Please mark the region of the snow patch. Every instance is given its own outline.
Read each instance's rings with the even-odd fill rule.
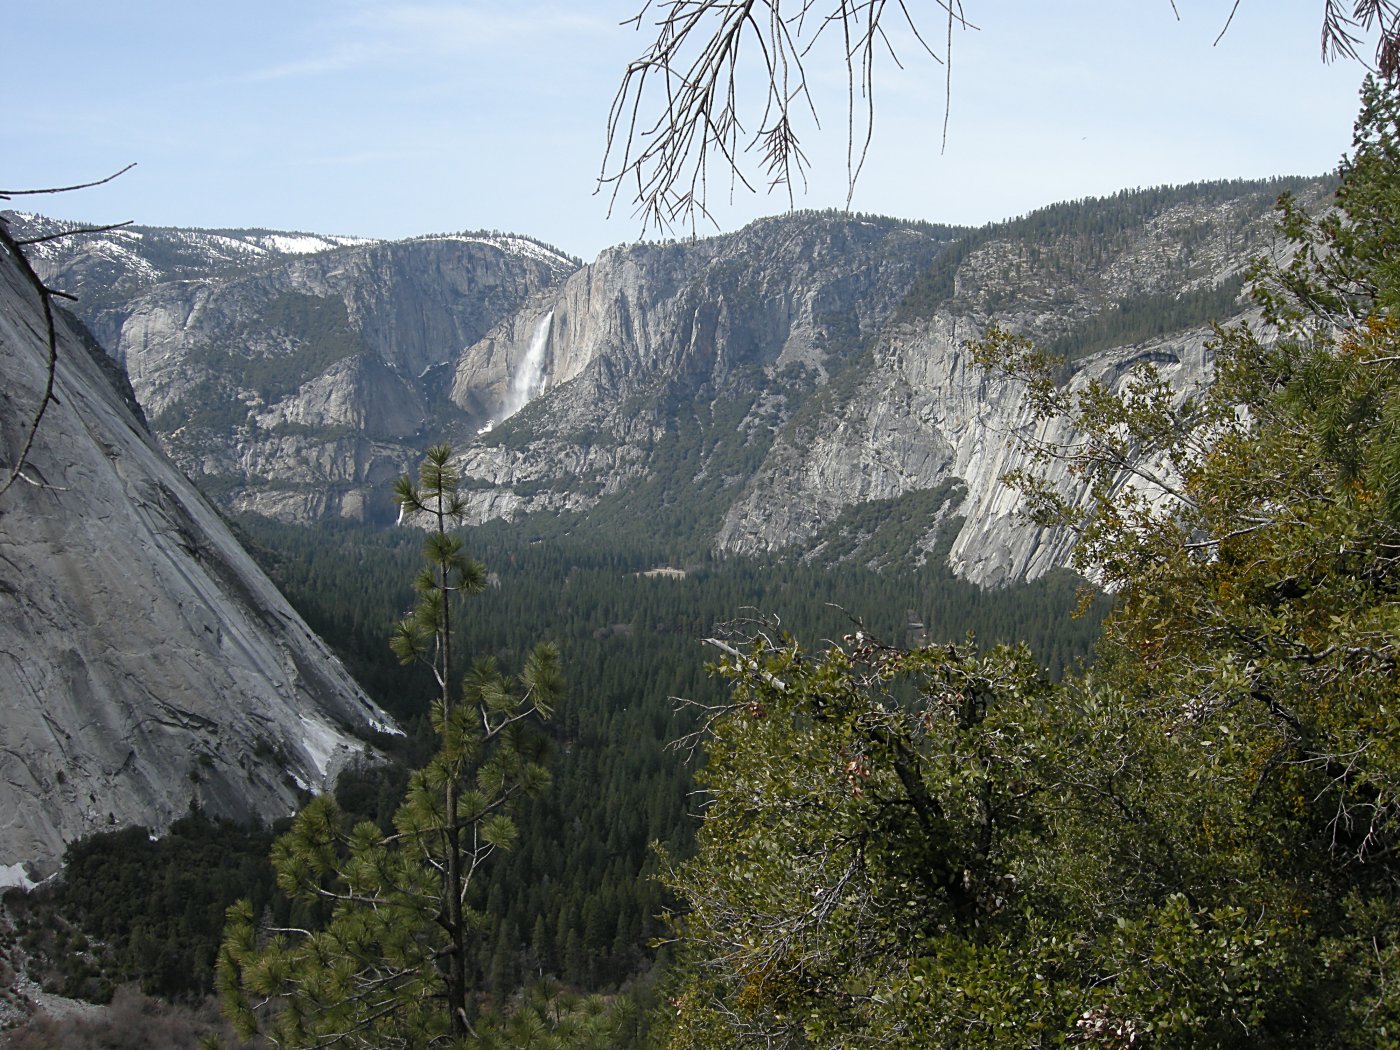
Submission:
[[[30,879],[22,862],[9,865],[0,865],[0,889],[19,888],[29,891],[39,884]]]
[[[186,243],[208,248],[221,249],[235,256],[263,255],[267,254],[266,250],[257,244],[224,235],[191,231],[176,230],[171,232],[174,237]]]
[[[494,247],[513,254],[557,265],[564,264],[574,269],[576,262],[563,253],[546,247],[525,238],[504,235],[496,236],[461,234],[446,234],[444,235],[430,235],[417,239],[424,240],[482,244]]]
[[[311,758],[322,779],[328,774],[333,756],[339,751],[351,750],[351,744],[341,733],[323,723],[301,716],[303,731],[302,747]]]
[[[146,281],[155,281],[161,277],[162,273],[146,259],[136,254],[129,248],[107,237],[88,242],[88,249],[91,254],[109,259],[127,268]]]
[[[316,235],[273,233],[257,237],[254,243],[267,250],[285,254],[313,254],[331,250],[340,247],[362,244],[375,243],[367,239],[344,237],[330,237]]]

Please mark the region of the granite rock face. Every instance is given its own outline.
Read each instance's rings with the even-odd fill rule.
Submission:
[[[162,446],[178,466],[231,509],[305,522],[333,516],[382,521],[395,517],[388,484],[415,464],[425,446],[448,434],[470,434],[488,419],[495,406],[456,407],[448,396],[457,357],[539,290],[555,285],[579,265],[556,250],[527,238],[491,233],[442,235],[389,243],[265,231],[188,231],[137,227],[36,245],[35,269],[56,287],[78,291],[81,316],[114,358],[124,366]],[[11,215],[24,237],[44,235],[63,225],[33,215]]]
[[[1242,279],[1252,257],[1274,247],[1272,204],[1282,188],[1320,203],[1324,184],[1221,184],[1128,194],[1107,201],[1058,206],[1017,221],[972,232],[801,214],[757,223],[738,234],[684,246],[638,246],[612,250],[504,323],[459,359],[453,398],[498,399],[510,362],[524,358],[543,325],[546,390],[508,435],[487,434],[465,451],[464,468],[477,482],[474,510],[482,518],[556,509],[606,508],[666,469],[687,471],[670,487],[704,490],[696,513],[723,504],[710,532],[712,549],[742,555],[795,549],[820,558],[821,532],[849,510],[871,501],[896,501],[955,481],[960,499],[930,522],[918,552],[944,546],[957,574],[988,587],[1034,578],[1068,563],[1072,538],[1022,523],[1019,499],[1000,479],[1026,461],[1017,436],[1032,426],[1018,385],[975,366],[968,345],[994,322],[1070,356],[1067,384],[1123,383],[1138,363],[1152,363],[1183,395],[1211,379],[1210,320],[1229,323],[1249,315]],[[662,460],[654,451],[688,428],[702,435],[691,455]],[[703,435],[723,417],[745,437],[740,455]],[[1067,471],[1052,467],[1050,480],[1071,496],[1080,494]],[[1071,440],[1063,426],[1050,426],[1039,437]]]
[[[712,430],[737,402],[754,401],[754,412],[732,420],[739,429],[763,428],[764,435],[846,365],[862,340],[872,337],[918,277],[962,230],[925,224],[801,213],[757,222],[735,234],[682,244],[635,245],[609,249],[550,292],[540,295],[460,356],[451,393],[459,405],[503,403],[511,377],[535,344],[542,354],[543,390],[503,434],[494,431],[464,449],[464,470],[478,483],[473,510],[482,517],[564,509],[583,511],[657,473],[655,451],[691,423]],[[694,468],[702,472],[707,455],[699,453]]]
[[[585,267],[525,238],[474,235],[336,247],[239,268],[220,255],[199,280],[127,271],[119,286],[141,285],[136,295],[110,294],[84,316],[117,337],[116,349],[163,445],[177,462],[230,507],[306,523],[328,516],[391,520],[390,484],[431,443],[446,440],[459,449],[474,521],[578,512],[604,527],[732,555],[787,551],[821,559],[826,534],[864,505],[956,489],[908,549],[915,558],[940,549],[960,575],[987,586],[1033,578],[1067,562],[1070,539],[1021,525],[1017,500],[999,478],[1023,462],[1016,435],[1029,425],[1019,388],[974,366],[967,344],[996,323],[1069,357],[1065,382],[1122,381],[1136,362],[1153,362],[1184,393],[1210,378],[1210,321],[1230,322],[1248,315],[1243,276],[1251,257],[1274,248],[1272,204],[1283,189],[1321,205],[1325,182],[1296,179],[1165,188],[1061,205],[979,230],[833,213],[792,213],[706,240],[617,246]],[[80,248],[47,259],[56,274],[94,272]],[[1073,496],[1074,480],[1061,472],[1051,479]]]
[[[374,706],[236,542],[217,514],[161,452],[100,350],[78,323],[60,315],[55,400],[46,411],[22,477],[0,499],[0,703],[3,707],[4,747],[0,751],[0,868],[37,878],[54,869],[66,843],[86,833],[136,822],[160,831],[196,801],[214,815],[267,818],[293,812],[306,790],[319,790],[379,732],[394,731],[387,716]],[[0,390],[0,460],[9,475],[45,386],[47,354],[39,297],[13,259],[0,253],[0,355],[6,382]]]
[[[854,501],[894,498],[956,478],[963,492],[952,528],[949,564],[958,575],[988,587],[1031,579],[1069,563],[1073,537],[1025,524],[1019,497],[1000,480],[1008,471],[1031,465],[1018,435],[1069,445],[1076,436],[1064,423],[1037,424],[1029,415],[1020,385],[976,366],[967,342],[984,334],[993,322],[1063,352],[1071,358],[1062,382],[1077,388],[1095,380],[1118,389],[1139,365],[1151,365],[1183,397],[1211,380],[1210,320],[1229,324],[1253,315],[1241,286],[1252,256],[1276,248],[1271,208],[1279,188],[1245,184],[1136,202],[1127,194],[1114,224],[1090,219],[1066,205],[1059,221],[1028,222],[980,231],[949,264],[943,294],[925,297],[881,331],[853,391],[816,426],[798,427],[783,437],[726,515],[715,544],[725,550],[756,551],[799,542]],[[1073,499],[1084,496],[1083,486],[1060,462],[1037,466],[1042,477]],[[1305,200],[1320,201],[1324,187],[1315,182],[1296,187]]]

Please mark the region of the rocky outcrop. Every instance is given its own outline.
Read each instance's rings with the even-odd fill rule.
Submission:
[[[1113,223],[1083,216],[1084,204],[1061,206],[1062,213],[978,232],[947,263],[943,289],[905,306],[903,318],[883,329],[856,384],[818,423],[790,427],[726,513],[715,542],[723,550],[749,554],[801,543],[848,507],[873,499],[891,499],[957,479],[963,492],[949,544],[948,562],[957,574],[988,587],[1034,578],[1068,563],[1073,537],[1025,524],[1018,495],[1000,481],[1007,472],[1032,465],[1018,435],[1066,445],[1075,437],[1063,422],[1038,423],[1030,417],[1020,385],[976,366],[967,344],[994,322],[1056,348],[1073,359],[1064,381],[1074,388],[1098,380],[1113,389],[1126,382],[1137,364],[1150,364],[1183,396],[1210,380],[1209,319],[1229,323],[1249,312],[1240,286],[1250,258],[1273,243],[1271,208],[1278,186],[1212,186],[1155,202],[1124,195]],[[1036,464],[1040,476],[1073,500],[1084,496],[1083,485],[1061,464]],[[1321,183],[1298,187],[1310,199],[1321,200]]]
[[[301,522],[330,515],[391,521],[395,512],[383,483],[411,468],[427,443],[472,432],[491,412],[459,409],[447,396],[457,357],[537,292],[555,285],[577,267],[575,260],[527,238],[487,233],[433,236],[389,243],[260,231],[186,231],[137,228],[44,243],[35,267],[58,286],[78,288],[84,318],[126,370],[163,447],[176,463],[228,506]],[[24,236],[41,236],[62,223],[24,215]]]
[[[887,331],[876,350],[873,377],[853,403],[904,405],[903,417],[950,449],[946,470],[966,490],[948,555],[950,566],[963,577],[988,587],[1033,578],[1068,564],[1073,537],[1025,523],[1019,497],[1000,480],[1007,472],[1032,465],[1019,437],[1030,435],[1052,444],[1071,445],[1076,436],[1062,420],[1038,424],[1030,417],[1020,386],[974,365],[965,340],[980,336],[992,322],[1037,339],[1071,359],[1064,381],[1073,389],[1095,381],[1118,390],[1140,365],[1151,365],[1183,398],[1211,380],[1211,322],[1234,323],[1252,314],[1242,278],[1254,256],[1277,248],[1272,205],[1283,186],[1276,184],[1210,185],[1193,192],[1121,195],[1118,224],[1086,235],[1074,223],[1076,206],[1062,206],[1063,222],[1044,233],[1015,225],[983,236],[955,272],[953,294],[925,317]],[[1040,476],[1073,501],[1086,494],[1065,463],[1035,464]],[[850,427],[857,445],[880,447],[881,429],[856,418]],[[1321,206],[1328,188],[1320,181],[1290,187],[1314,206]],[[902,485],[930,486],[933,479],[905,472]],[[895,452],[883,449],[886,463]]]
[[[110,364],[76,323],[60,316],[55,398],[44,416],[21,479],[0,496],[0,694],[5,730],[0,756],[0,868],[34,877],[52,871],[68,840],[109,826],[141,823],[159,831],[195,801],[216,815],[265,818],[291,813],[306,790],[319,790],[377,734],[393,728],[242,550],[214,510],[167,460],[112,378]],[[0,253],[0,357],[6,382],[0,392],[0,460],[9,475],[45,386],[47,351],[39,298],[12,258]]]
[[[888,219],[864,220],[834,215],[797,214],[757,222],[737,234],[684,244],[635,245],[609,249],[554,290],[538,297],[461,355],[451,394],[461,406],[503,403],[511,377],[545,323],[543,350],[544,393],[506,428],[498,428],[470,445],[464,452],[464,471],[479,484],[528,491],[513,500],[478,490],[472,508],[482,515],[559,509],[584,510],[657,469],[647,451],[675,432],[681,416],[713,426],[712,409],[768,389],[764,404],[783,401],[786,376],[807,376],[808,388],[846,367],[847,359],[894,310],[910,286],[961,230]]]
[[[14,211],[2,211],[0,218],[8,222],[18,238],[36,241],[27,248],[32,267],[45,282],[77,297],[90,330],[104,347],[116,348],[125,304],[156,284],[188,279],[201,280],[247,272],[288,259],[354,245],[369,245],[377,242],[362,238],[252,229],[202,230],[125,225],[75,237],[53,236],[88,224]]]
[[[956,325],[947,316],[922,324],[897,328],[882,335],[868,382],[821,431],[803,429],[782,439],[727,512],[715,542],[722,550],[753,554],[801,544],[847,508],[866,501],[894,499],[957,479],[962,495],[955,508],[956,521],[932,520],[923,549],[935,547],[935,530],[952,528],[947,561],[958,575],[987,587],[1028,580],[1069,564],[1073,537],[1063,532],[1034,527],[1023,521],[1020,497],[1000,480],[1006,473],[1033,465],[1018,435],[1052,443],[1071,444],[1075,433],[1063,422],[1039,423],[1031,417],[1019,383],[988,373],[973,362],[971,351],[953,335]],[[1211,330],[1203,327],[1164,340],[1101,352],[1081,362],[1067,382],[1077,388],[1097,379],[1114,388],[1125,382],[1137,364],[1151,363],[1167,381],[1184,394],[1209,381],[1211,356],[1206,346]],[[1061,465],[1033,464],[1042,476],[1073,500],[1085,496],[1084,486]]]
[[[1069,561],[1070,537],[1023,525],[1018,498],[999,479],[1026,461],[1016,437],[1032,426],[1019,386],[974,365],[968,344],[994,321],[1073,358],[1066,383],[1124,382],[1137,362],[1150,362],[1183,393],[1210,379],[1210,320],[1229,322],[1244,315],[1243,274],[1251,257],[1273,244],[1272,203],[1284,187],[1320,202],[1324,184],[1299,182],[1187,186],[1064,205],[1000,226],[964,231],[804,215],[760,222],[735,235],[690,245],[615,248],[501,325],[460,358],[452,396],[481,403],[500,399],[511,362],[521,360],[542,324],[549,389],[505,434],[488,434],[464,452],[464,469],[479,484],[472,506],[481,517],[605,506],[665,470],[684,470],[666,492],[694,491],[698,518],[722,504],[711,535],[714,550],[748,555],[810,546],[844,511],[871,500],[894,500],[956,481],[962,496],[950,513],[931,519],[914,555],[936,548],[940,529],[954,570],[989,587],[1038,576]],[[653,452],[688,427],[697,448],[664,462]],[[742,455],[705,431],[723,418],[744,435]],[[1067,472],[1050,466],[1048,479],[1073,497],[1081,494]],[[1038,436],[1069,440],[1073,435],[1052,425]]]
[[[545,364],[549,387],[560,389],[550,413],[566,412],[570,425],[584,426],[618,418],[616,401],[683,377],[698,385],[720,386],[737,370],[761,368],[776,372],[803,365],[824,376],[851,341],[874,329],[892,312],[911,283],[960,230],[923,224],[806,213],[758,221],[737,234],[691,243],[625,246],[609,249],[562,284],[505,321],[458,359],[451,396],[459,404],[502,404],[514,364],[523,361],[540,320],[549,317]]]
[[[447,385],[456,356],[541,288],[551,286],[573,266],[567,259],[529,243],[462,235],[341,249],[286,262],[260,273],[222,280],[158,285],[126,307],[117,349],[173,460],[192,474],[213,479],[232,507],[303,522],[329,514],[392,521],[393,509],[384,482],[410,469],[424,446],[452,431],[467,431],[480,421],[447,400]]]

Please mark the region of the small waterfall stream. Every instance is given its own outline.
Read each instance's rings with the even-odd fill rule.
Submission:
[[[544,364],[553,314],[551,309],[538,322],[526,352],[511,380],[510,388],[501,411],[502,420],[512,416],[543,391],[545,385]]]

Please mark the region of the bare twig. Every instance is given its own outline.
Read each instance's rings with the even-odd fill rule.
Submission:
[[[875,72],[882,58],[900,62],[884,26],[887,19],[901,20],[925,54],[945,64],[950,61],[953,27],[974,28],[965,18],[960,0],[935,0],[948,15],[948,39],[941,56],[926,43],[905,0],[830,0],[818,10],[816,0],[648,0],[636,16],[622,24],[641,29],[648,11],[654,14],[655,39],[641,56],[629,64],[610,108],[599,190],[610,188],[610,212],[626,184],[644,228],[663,231],[711,218],[707,203],[711,162],[727,167],[731,190],[755,188],[740,166],[741,153],[756,151],[770,189],[783,187],[792,206],[796,181],[805,179],[808,160],[801,147],[797,125],[803,108],[815,126],[821,126],[808,83],[807,64],[823,32],[839,33],[847,78],[847,208],[872,142]],[[740,68],[752,51],[761,67],[763,101],[752,106],[753,120],[741,113]]]
[[[1235,0],[1224,25],[1211,46],[1217,46],[1227,33],[1239,8],[1240,0]],[[1173,6],[1175,10],[1175,4]]]
[[[21,247],[57,240],[76,235],[106,232],[127,227],[132,225],[132,219],[121,222],[99,226],[88,226],[78,227],[36,237],[16,240],[15,244]],[[67,294],[50,290],[51,294],[55,294],[70,298],[75,298]]]
[[[0,198],[7,199],[16,196],[45,195],[70,192],[95,187],[111,182],[136,166],[134,162],[114,173],[101,179],[84,183],[67,186],[37,189],[11,190],[0,190]]]
[[[21,449],[0,485],[0,496],[4,495],[18,479],[33,483],[24,470],[36,439],[39,428],[50,405],[56,401],[54,390],[57,361],[57,339],[52,300],[59,298],[75,301],[75,296],[48,286],[36,273],[23,250],[25,246],[87,233],[103,232],[131,224],[126,222],[97,227],[80,227],[34,238],[18,239],[12,236],[5,221],[0,220],[0,246],[11,255],[24,278],[38,294],[43,315],[48,356],[44,391],[32,419],[27,427]],[[102,185],[115,179],[134,167],[133,163],[102,179],[70,186],[31,190],[0,190],[0,199],[22,196],[62,193]]]

